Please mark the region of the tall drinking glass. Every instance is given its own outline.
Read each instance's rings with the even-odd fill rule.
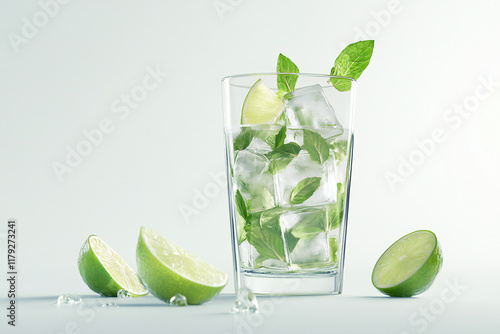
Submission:
[[[345,248],[353,151],[353,126],[355,81],[350,78],[316,74],[288,74],[267,73],[230,76],[222,79],[222,85],[229,206],[236,289],[247,288],[258,294],[338,294],[342,292]],[[277,80],[296,78],[296,85],[291,92],[278,91]]]

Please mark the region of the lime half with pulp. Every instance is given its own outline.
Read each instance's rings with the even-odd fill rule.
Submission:
[[[410,233],[398,240],[393,244],[384,252],[375,265],[372,275],[372,283],[379,291],[390,296],[397,297],[410,297],[421,293],[425,291],[430,287],[441,268],[443,260],[442,253],[438,240],[433,232],[425,230],[421,230]]]
[[[85,242],[81,248],[78,260],[78,265],[81,276],[90,289],[104,296],[112,297],[116,297],[119,290],[126,289],[133,297],[143,296],[149,294],[146,288],[141,282],[135,271],[110,247],[101,239],[92,234]]]
[[[140,233],[137,248],[137,264],[139,276],[152,294],[161,300],[167,302],[174,296],[178,294],[185,296],[188,304],[200,304],[207,301],[217,295],[224,287],[227,283],[227,275],[209,264],[189,253],[185,250],[166,239],[149,229],[142,227]]]
[[[265,86],[260,78],[250,89],[245,99],[242,110],[241,120],[241,124],[274,124],[282,112],[283,104],[281,100],[272,90]]]

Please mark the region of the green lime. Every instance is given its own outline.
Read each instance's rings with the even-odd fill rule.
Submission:
[[[390,296],[397,297],[410,297],[421,293],[425,291],[430,287],[441,268],[443,260],[442,253],[438,240],[433,232],[425,230],[421,230],[410,233],[398,240],[387,249],[378,260],[373,270],[372,277],[372,283],[379,291]]]
[[[261,79],[258,79],[250,89],[245,99],[242,110],[241,123],[244,124],[274,124],[282,112],[283,104],[280,98],[270,89],[264,85]]]
[[[146,287],[142,284],[136,272],[110,247],[105,242],[95,235],[90,235],[81,248],[78,260],[78,265],[80,273],[84,281],[90,289],[104,296],[112,297],[116,297],[119,290],[125,289],[134,297],[143,296],[148,294]]]
[[[186,297],[188,304],[200,304],[207,301],[217,295],[224,287],[227,283],[227,275],[214,267],[198,258],[151,230],[144,227],[141,227],[137,248],[137,262],[138,272],[142,280],[152,294],[161,300],[167,302],[175,295],[180,294]]]

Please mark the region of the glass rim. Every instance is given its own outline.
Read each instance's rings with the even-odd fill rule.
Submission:
[[[256,76],[262,76],[285,75],[294,75],[306,77],[317,78],[336,78],[349,80],[354,83],[357,81],[351,77],[342,76],[338,76],[326,74],[314,73],[289,73],[267,72],[259,72],[257,73],[248,73],[232,75],[226,76],[221,79],[222,82],[226,82],[233,79]]]

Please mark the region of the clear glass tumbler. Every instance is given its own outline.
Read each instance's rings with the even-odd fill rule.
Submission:
[[[230,219],[235,273],[235,289],[246,288],[258,294],[296,295],[305,294],[338,294],[342,292],[345,246],[353,149],[353,128],[355,79],[317,74],[287,74],[265,73],[230,76],[222,79],[222,86]],[[297,79],[295,89],[288,93],[278,89],[278,78],[293,78]]]

